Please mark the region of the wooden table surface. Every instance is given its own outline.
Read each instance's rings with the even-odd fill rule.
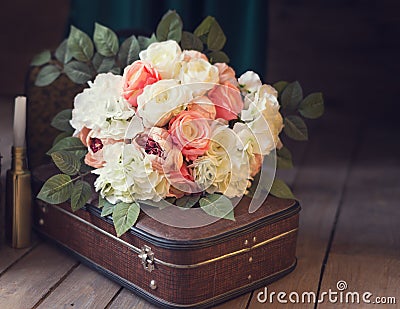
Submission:
[[[398,140],[399,132],[378,122],[354,119],[339,111],[328,111],[325,118],[313,124],[308,144],[296,145],[297,152],[295,156],[297,167],[283,175],[291,184],[302,205],[301,218],[297,250],[298,264],[294,272],[267,287],[269,291],[291,293],[315,292],[317,296],[330,290],[337,291],[337,281],[346,281],[348,291],[373,294],[369,299],[376,304],[357,304],[332,303],[327,300],[319,304],[282,304],[275,301],[267,304],[258,302],[256,296],[262,289],[249,293],[216,307],[221,309],[293,307],[300,308],[353,308],[357,307],[380,308],[400,308],[400,184],[400,146]],[[45,241],[36,238],[31,248],[16,251],[3,243],[0,248],[0,309],[39,308],[156,308],[149,303],[89,268]],[[9,132],[4,131],[10,122],[1,121],[3,140],[10,141]],[[379,300],[393,301],[394,296],[397,304],[377,304]],[[3,162],[3,169],[9,167]]]

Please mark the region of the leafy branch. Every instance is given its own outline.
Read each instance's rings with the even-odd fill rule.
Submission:
[[[222,50],[226,41],[226,36],[215,18],[210,16],[206,17],[193,33],[183,30],[183,24],[179,15],[174,11],[168,11],[162,18],[156,29],[156,33],[148,37],[132,35],[124,40],[120,40],[115,32],[103,25],[96,23],[92,39],[78,28],[71,26],[69,36],[58,47],[53,54],[48,50],[42,51],[33,58],[31,65],[41,67],[35,81],[35,86],[42,87],[52,84],[59,76],[63,74],[76,84],[84,84],[94,78],[97,74],[111,72],[115,74],[120,74],[124,68],[139,59],[139,53],[147,48],[150,44],[158,41],[173,40],[177,41],[183,49],[191,49],[203,52],[207,55],[211,63],[222,62],[229,63],[229,58]]]

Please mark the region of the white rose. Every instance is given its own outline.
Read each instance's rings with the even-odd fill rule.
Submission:
[[[229,126],[219,122],[215,121],[212,125],[211,129],[212,133],[210,140],[209,148],[206,153],[208,155],[212,157],[222,157],[229,153],[234,152],[237,148],[237,138],[235,133]]]
[[[75,98],[74,103],[74,108],[72,112],[72,118],[70,122],[73,128],[75,128],[77,134],[84,127],[98,131],[101,138],[110,138],[119,139],[123,138],[129,123],[129,119],[135,114],[126,100],[122,97],[122,87],[123,83],[122,76],[107,73],[105,74],[99,74],[93,82],[89,82],[89,88],[84,89],[82,93],[78,94]]]
[[[156,42],[149,45],[147,49],[140,52],[139,56],[141,60],[151,63],[154,68],[158,71],[163,79],[169,79],[173,77],[176,73],[176,67],[180,60],[182,51],[180,47],[177,42],[172,40],[161,42]]]
[[[179,81],[170,79],[165,80],[161,80],[151,85],[146,86],[142,94],[138,96],[137,101],[138,104],[137,113],[143,120],[143,125],[148,128],[155,126],[161,127],[165,125],[175,116],[186,108],[188,103],[193,99],[192,92],[186,86],[180,85]]]
[[[194,90],[195,96],[199,96],[204,94],[208,90],[213,88],[215,84],[219,82],[219,72],[217,67],[211,64],[207,61],[203,59],[199,58],[194,58],[187,62],[185,61],[182,62],[179,77],[180,81],[184,84],[193,84],[189,87]]]
[[[241,88],[243,92],[248,93],[253,93],[257,91],[258,89],[262,84],[260,78],[258,74],[252,71],[247,71],[239,77],[238,81]]]

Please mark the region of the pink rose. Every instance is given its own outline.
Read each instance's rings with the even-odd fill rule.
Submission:
[[[170,121],[170,126],[168,131],[171,135],[173,142],[180,147],[182,154],[189,160],[195,160],[199,156],[203,154],[207,151],[209,146],[211,129],[207,119],[199,113],[194,111],[183,111]]]
[[[216,110],[214,104],[206,96],[202,96],[195,99],[191,102],[189,103],[187,108],[189,111],[193,111],[197,112],[202,115],[204,116],[202,117],[209,119],[214,120],[216,116]]]
[[[220,85],[216,85],[208,94],[209,99],[214,103],[216,110],[216,118],[222,118],[229,121],[230,120],[237,119],[237,115],[240,113],[244,106],[243,100],[242,100],[240,92],[234,85],[229,82],[225,82],[224,84]]]
[[[229,66],[225,63],[215,63],[214,66],[216,66],[218,68],[219,74],[219,82],[222,84],[226,82],[230,82],[232,84],[236,86],[238,86],[238,81],[237,83],[235,72],[232,67]]]
[[[187,166],[184,163],[181,167],[181,169],[171,173],[168,176],[168,180],[171,185],[168,197],[169,196],[173,196],[179,198],[180,198],[186,194],[197,193],[201,191],[197,184],[194,181],[193,177],[190,172]]]
[[[145,86],[150,85],[160,80],[161,78],[160,74],[148,63],[143,61],[138,60],[129,65],[124,70],[123,78],[124,82],[123,87],[123,96],[133,107],[137,107],[137,97],[142,93]]]
[[[78,137],[85,146],[87,147],[87,143],[86,140],[88,135],[91,130],[91,129],[86,128],[88,127],[83,127],[81,131],[78,133]]]
[[[102,139],[95,137],[96,132],[85,127],[84,127],[79,134],[79,137],[84,145],[88,148],[88,152],[84,159],[85,164],[95,168],[99,168],[103,167],[105,162],[103,158],[103,147],[106,145],[113,144],[120,141],[107,138]]]
[[[183,60],[185,61],[189,61],[193,59],[202,59],[206,61],[208,61],[207,57],[202,53],[198,51],[194,50],[184,50],[182,53]]]

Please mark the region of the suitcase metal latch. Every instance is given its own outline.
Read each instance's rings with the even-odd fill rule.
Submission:
[[[140,254],[139,252],[138,256],[141,260],[142,266],[143,264],[144,269],[150,272],[154,270],[154,254],[149,246],[145,245],[141,248]]]

